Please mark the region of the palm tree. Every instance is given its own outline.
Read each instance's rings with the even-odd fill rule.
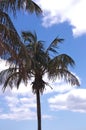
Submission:
[[[3,57],[3,54],[6,58],[8,54],[10,51],[11,55],[15,55],[11,53],[14,52],[12,48],[15,48],[15,50],[19,48],[17,47],[22,44],[20,40],[20,38],[10,18],[8,14],[9,14],[9,10],[11,13],[12,11],[14,15],[16,15],[18,10],[24,9],[25,10],[28,12],[33,13],[35,12],[37,15],[42,14],[42,10],[41,9],[36,3],[31,0],[4,0],[0,1],[0,56]],[[17,42],[15,42],[16,40]],[[14,44],[16,43],[16,45]]]
[[[44,90],[46,85],[48,85],[50,84],[43,80],[43,76],[46,74],[48,74],[48,78],[52,80],[52,79],[54,80],[57,78],[63,78],[64,80],[72,85],[76,85],[78,86],[80,85],[78,80],[76,76],[69,71],[68,67],[74,65],[74,60],[69,56],[65,54],[62,54],[58,55],[57,50],[58,44],[64,40],[57,37],[51,43],[47,49],[45,48],[44,47],[43,41],[37,40],[37,36],[36,33],[26,32],[22,32],[22,36],[24,40],[24,45],[26,49],[26,55],[24,51],[23,52],[23,47],[20,48],[17,59],[15,59],[14,58],[15,62],[13,62],[13,59],[10,60],[11,64],[9,68],[0,72],[0,81],[3,85],[3,92],[8,86],[12,89],[15,85],[16,86],[18,90],[20,84],[23,80],[26,86],[29,79],[30,80],[33,76],[34,78],[34,79],[32,83],[32,91],[35,95],[36,93],[37,107],[37,116],[38,126],[38,130],[41,130],[41,107],[40,98],[40,94],[42,94]],[[53,53],[53,57],[52,55]],[[16,61],[17,60],[17,63]]]

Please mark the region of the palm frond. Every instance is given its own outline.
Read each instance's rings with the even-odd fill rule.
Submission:
[[[56,53],[57,52],[56,49],[59,43],[60,43],[65,39],[63,39],[56,37],[51,43],[47,49],[46,48],[46,52],[51,51],[51,52],[55,52]]]
[[[61,79],[62,79],[73,86],[80,86],[80,83],[77,77],[72,73],[68,70],[67,69],[61,70],[63,69],[56,69],[56,71],[53,71],[53,70],[49,72],[48,73],[48,74],[49,79],[53,80],[51,79],[56,80],[56,78]]]
[[[22,9],[27,11],[31,13],[35,12],[37,15],[42,14],[42,10],[41,9],[36,3],[31,0],[4,0],[0,1],[0,9],[6,12],[9,12],[7,11],[13,12],[14,15],[16,15],[16,13],[18,10],[22,10]]]
[[[18,36],[19,35],[16,35],[15,31],[12,30],[6,27],[5,25],[1,24],[0,25],[0,45],[2,52],[0,55],[0,56],[4,56],[2,55],[6,56],[4,57],[9,56],[8,54],[10,54],[10,56],[13,56],[14,54],[14,57],[17,56],[17,52],[19,48],[22,44]]]
[[[23,52],[27,57],[28,54],[26,53],[28,53],[26,48],[22,42],[18,34],[15,30],[11,30],[13,29],[7,27],[6,25],[2,24],[0,24],[0,44],[2,53],[1,51],[0,56],[5,56],[7,60],[8,56],[12,57],[11,58],[11,60],[13,56],[15,60],[16,59],[19,57],[17,56],[21,48],[21,51],[23,48]]]
[[[5,89],[7,87],[8,83],[9,83],[12,88],[11,83],[13,81],[9,82],[12,74],[13,73],[15,69],[13,68],[9,68],[7,69],[6,69],[0,72],[0,84],[4,84],[3,88]]]
[[[4,12],[1,10],[0,11],[0,24],[2,24],[6,26],[8,28],[16,32],[17,33],[17,32],[8,14]],[[17,34],[17,35],[18,35],[19,34]]]
[[[36,43],[37,39],[37,36],[35,32],[33,33],[32,33],[29,31],[24,31],[22,32],[22,36],[24,40],[24,41],[28,41],[30,43]]]
[[[25,10],[31,12],[31,13],[35,12],[37,16],[38,15],[42,14],[42,10],[34,1],[30,0],[26,0],[26,1],[25,5],[26,3]]]
[[[14,86],[18,88],[16,89],[18,89],[21,82],[24,82],[27,86],[27,82],[29,77],[27,74],[28,74],[26,70],[25,69],[24,67],[23,70],[20,66],[20,68],[10,68],[12,67],[9,68],[4,70],[0,72],[0,84],[4,85],[3,86],[3,91],[5,91],[5,90],[8,86],[12,89]]]
[[[76,64],[75,63],[73,59],[69,56],[66,54],[63,54],[59,55],[55,57],[49,61],[49,69],[52,69],[54,65],[54,69],[58,69],[56,68],[61,69],[68,69],[69,65],[72,67]]]

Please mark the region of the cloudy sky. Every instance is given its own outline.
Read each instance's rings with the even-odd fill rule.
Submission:
[[[46,46],[57,36],[58,36],[65,39],[63,44],[60,44],[59,49],[58,48],[59,53],[65,53],[69,55],[74,59],[76,64],[74,68],[70,68],[70,72],[71,71],[79,78],[81,85],[79,88],[75,87],[72,87],[64,82],[63,80],[57,80],[53,82],[48,80],[46,74],[44,77],[45,80],[51,84],[49,85],[53,87],[53,89],[47,86],[45,90],[43,95],[41,95],[42,115],[42,130],[48,130],[46,129],[53,130],[51,129],[58,130],[56,129],[63,130],[86,130],[86,122],[85,124],[86,116],[86,70],[85,72],[86,67],[86,63],[85,59],[86,53],[86,24],[85,26],[86,21],[86,17],[85,15],[86,9],[85,4],[86,6],[86,0],[46,0],[33,0],[42,8],[43,12],[43,16],[38,17],[34,14],[32,15],[25,12],[18,13],[16,18],[14,19],[11,13],[10,15],[12,20],[19,34],[21,34],[21,31],[24,30],[36,31],[39,40],[41,40],[45,41],[45,46]],[[19,130],[29,129],[34,130],[37,128],[36,119],[36,104],[35,95],[32,94],[30,81],[27,87],[24,86],[24,84],[21,84],[19,90],[13,89],[12,91],[8,88],[4,94],[2,91],[2,85],[0,88],[0,130],[4,130],[7,129],[12,130],[16,130],[21,129]],[[9,66],[5,61],[0,59],[0,71],[8,67]]]

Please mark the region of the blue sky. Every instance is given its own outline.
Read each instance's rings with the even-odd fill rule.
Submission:
[[[39,40],[41,40],[45,41],[45,48],[51,42],[52,42],[54,38],[58,36],[65,39],[63,43],[59,45],[59,50],[58,48],[59,53],[65,53],[69,55],[74,59],[76,64],[74,68],[70,68],[70,72],[71,70],[79,79],[82,85],[78,88],[74,87],[72,87],[68,84],[67,84],[62,80],[58,80],[58,79],[54,82],[48,80],[46,74],[44,77],[45,80],[50,83],[50,84],[53,88],[54,89],[50,89],[50,88],[46,86],[46,89],[41,97],[42,113],[42,130],[48,130],[46,129],[53,130],[51,129],[58,130],[86,130],[86,70],[85,72],[86,64],[85,58],[86,54],[86,20],[86,16],[84,15],[86,11],[85,4],[86,6],[86,1],[84,0],[59,0],[33,0],[39,4],[39,5],[43,10],[43,16],[39,17],[37,17],[34,13],[33,15],[23,11],[24,12],[18,12],[17,17],[14,19],[11,13],[10,15],[15,26],[20,35],[21,31],[27,30],[32,31],[36,31]],[[13,90],[7,89],[5,93],[2,93],[2,89],[0,92],[0,130],[6,130],[4,129],[15,130],[25,130],[23,129],[35,130],[37,129],[36,112],[36,106],[35,95],[32,94],[30,82],[26,88],[22,83],[18,91],[14,88]],[[9,66],[9,65],[4,63],[6,62],[0,59],[1,61],[0,66],[0,70],[1,70]]]

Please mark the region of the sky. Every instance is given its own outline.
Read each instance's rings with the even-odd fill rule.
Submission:
[[[36,31],[39,40],[41,40],[45,41],[45,47],[49,45],[53,40],[56,37],[64,38],[64,42],[61,44],[59,44],[59,48],[58,50],[59,54],[65,53],[72,57],[74,59],[75,63],[75,64],[74,68],[70,68],[70,71],[76,75],[80,82],[80,87],[76,86],[71,86],[62,80],[51,81],[47,79],[47,75],[46,73],[44,77],[45,81],[49,82],[50,86],[52,86],[53,89],[47,86],[44,92],[41,96],[42,121],[42,130],[48,130],[46,129],[53,130],[64,130],[86,130],[86,75],[86,63],[85,59],[86,55],[86,14],[85,16],[86,9],[85,4],[86,6],[86,0],[46,0],[33,0],[42,8],[43,12],[43,15],[38,17],[34,14],[27,14],[29,13],[23,11],[17,13],[17,17],[14,18],[12,14],[9,14],[13,22],[15,27],[20,35],[21,35],[21,31],[32,31],[32,32]],[[36,109],[36,98],[31,89],[31,82],[30,80],[27,87],[23,84],[21,84],[19,90],[15,90],[17,89],[15,88],[11,91],[9,87],[3,94],[2,90],[2,86],[0,86],[0,130],[6,130],[4,129],[13,130],[37,130]],[[9,65],[4,60],[0,59],[0,71],[10,66]]]

